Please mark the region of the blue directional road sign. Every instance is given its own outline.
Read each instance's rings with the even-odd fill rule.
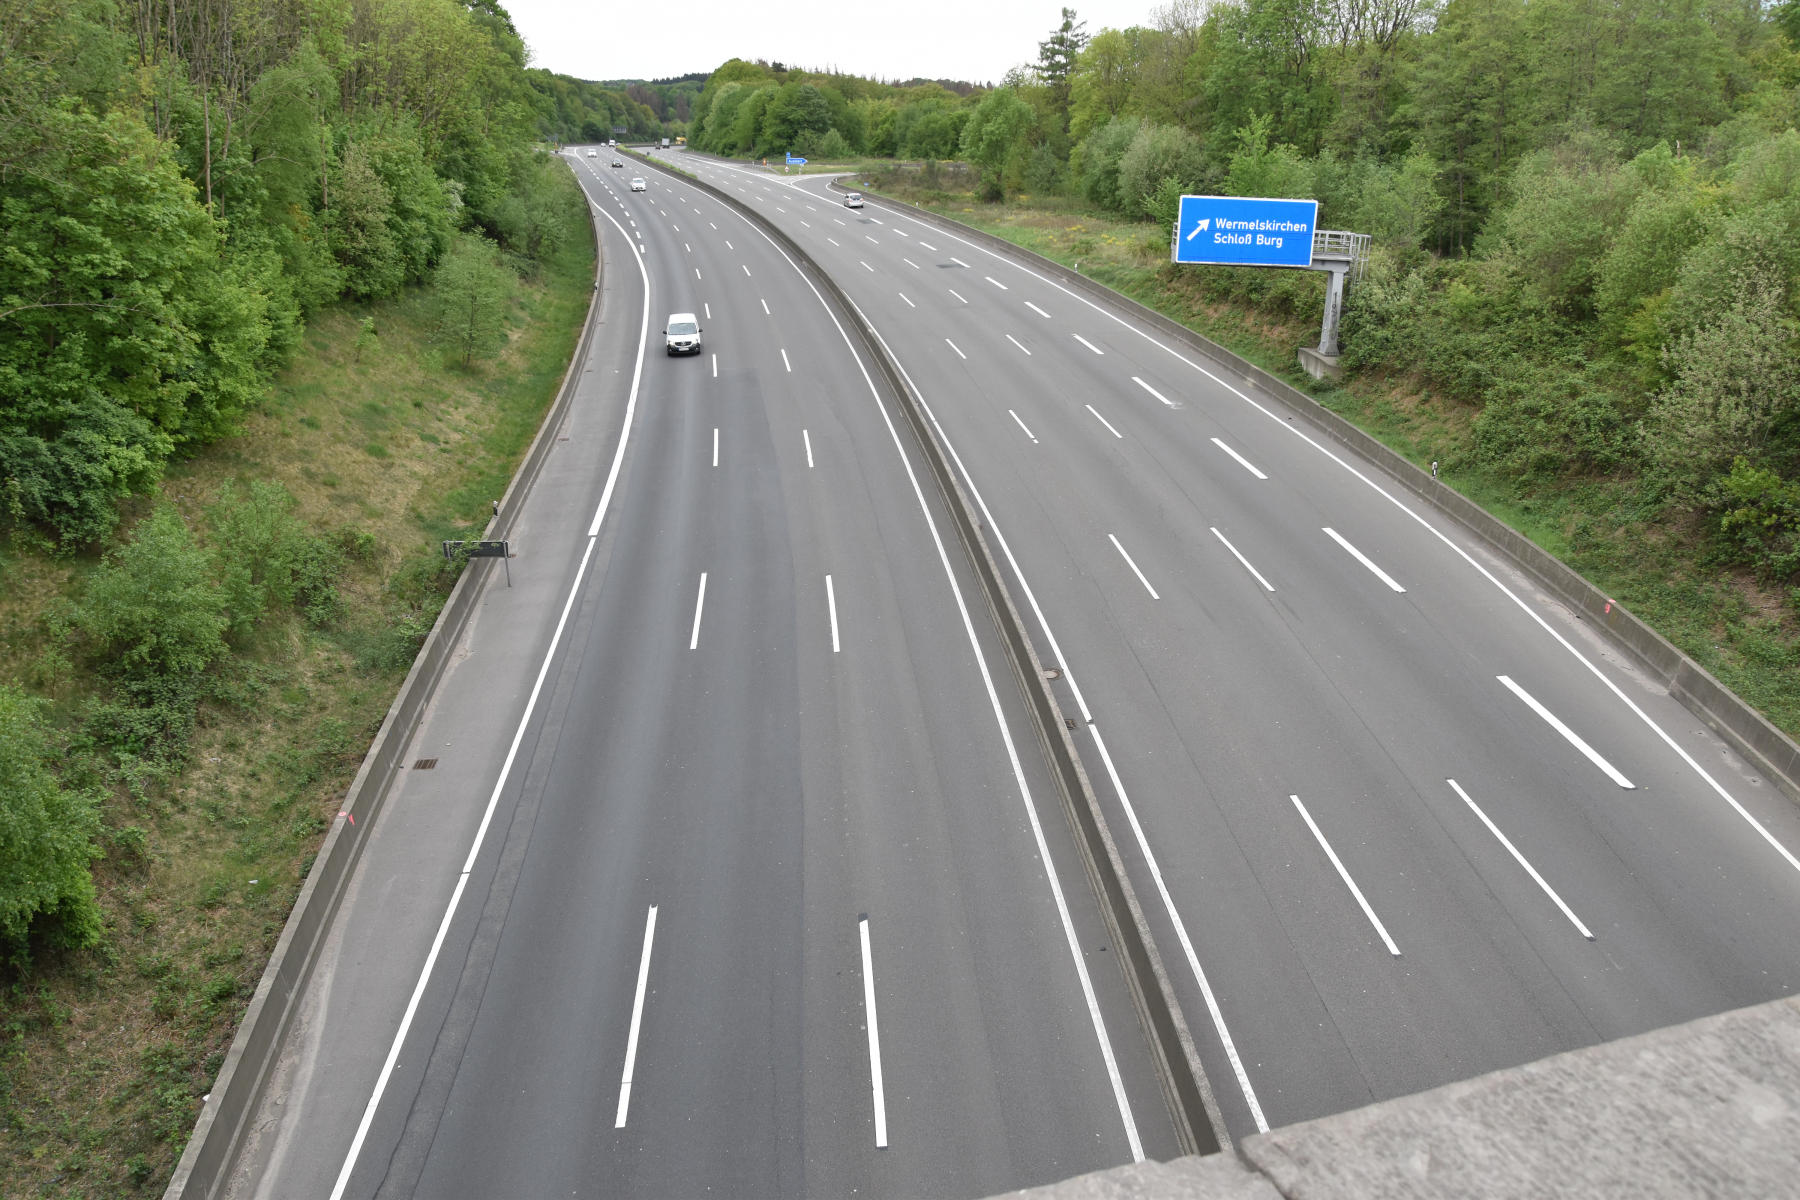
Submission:
[[[786,161],[788,165],[806,165],[808,161],[806,158],[796,157],[791,154],[787,155]]]
[[[1172,261],[1179,263],[1219,264],[1309,268],[1318,201],[1306,200],[1206,196],[1182,196]]]

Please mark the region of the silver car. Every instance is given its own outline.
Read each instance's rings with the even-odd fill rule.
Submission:
[[[864,204],[863,196],[859,193],[852,192],[845,195],[843,199],[844,206],[848,208],[862,208]]]

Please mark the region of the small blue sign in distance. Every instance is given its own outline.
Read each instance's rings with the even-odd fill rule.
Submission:
[[[789,153],[786,159],[787,165],[806,165],[808,161],[806,158],[796,157]]]
[[[1178,263],[1217,264],[1304,268],[1311,265],[1317,200],[1304,200],[1207,196],[1182,196],[1172,261]]]

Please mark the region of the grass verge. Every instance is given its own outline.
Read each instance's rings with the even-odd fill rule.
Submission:
[[[264,620],[207,679],[192,735],[167,757],[147,764],[94,741],[85,722],[108,694],[108,679],[63,655],[48,618],[77,598],[98,556],[57,556],[21,530],[0,546],[0,671],[44,697],[65,744],[63,779],[102,790],[106,857],[95,864],[107,939],[96,950],[39,958],[0,986],[0,1196],[136,1196],[160,1190],[173,1168],[331,818],[453,580],[436,543],[479,531],[519,462],[570,360],[592,289],[594,244],[572,176],[568,178],[568,245],[515,292],[507,344],[495,359],[466,370],[432,337],[432,296],[424,289],[378,305],[325,310],[310,323],[301,357],[276,380],[240,432],[170,469],[156,496],[134,502],[121,535],[160,497],[199,527],[222,484],[277,479],[295,495],[300,519],[347,550],[342,619],[322,630],[289,613]]]

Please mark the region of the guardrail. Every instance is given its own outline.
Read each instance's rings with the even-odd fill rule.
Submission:
[[[858,190],[924,221],[1019,261],[1129,315],[1177,341],[1237,377],[1246,390],[1282,405],[1332,440],[1372,462],[1405,489],[1449,517],[1527,575],[1661,684],[1789,799],[1800,804],[1800,746],[1677,647],[1567,565],[1355,425],[1267,371],[1145,305],[1034,252],[960,222],[863,188]],[[851,190],[833,180],[830,186],[839,191]]]
[[[492,569],[472,561],[459,578],[388,711],[342,803],[342,811],[321,845],[164,1195],[165,1200],[213,1200],[221,1194],[326,937],[369,834],[385,802],[400,763]],[[583,330],[558,394],[485,530],[488,537],[510,528],[554,443],[554,432],[568,413],[592,337],[605,272],[598,221],[589,210],[595,228],[596,276]]]
[[[919,446],[976,575],[1022,691],[1105,921],[1156,1066],[1177,1137],[1185,1154],[1212,1154],[1229,1145],[1229,1136],[1174,991],[1074,741],[1019,612],[982,531],[983,526],[960,483],[920,401],[857,306],[807,252],[784,231],[720,189],[647,157],[645,162],[734,207],[781,247],[835,303],[896,399]]]

